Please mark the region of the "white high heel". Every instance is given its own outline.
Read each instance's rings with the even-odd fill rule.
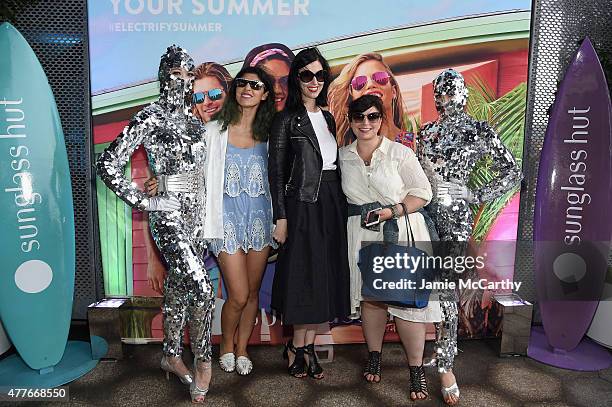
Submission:
[[[234,371],[236,367],[236,363],[235,354],[232,352],[228,353],[226,353],[220,356],[219,360],[219,364],[222,370],[229,373]]]

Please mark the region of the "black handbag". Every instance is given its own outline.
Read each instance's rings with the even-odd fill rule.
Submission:
[[[408,308],[423,308],[427,307],[431,292],[431,288],[421,288],[425,282],[433,282],[436,272],[434,267],[427,267],[430,262],[426,261],[429,256],[425,251],[418,249],[415,245],[414,237],[406,210],[404,210],[404,217],[406,222],[407,236],[409,233],[409,243],[405,246],[397,244],[381,242],[373,242],[360,249],[358,264],[362,279],[362,288],[361,292],[363,299],[381,302],[391,305]],[[405,268],[405,258],[410,265],[409,270]],[[402,260],[399,265],[396,260],[398,254]],[[389,258],[393,258],[393,262],[388,260]]]

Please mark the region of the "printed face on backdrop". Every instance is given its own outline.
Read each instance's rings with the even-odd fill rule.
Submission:
[[[242,68],[249,67],[258,67],[266,71],[273,81],[273,88],[275,95],[275,110],[280,111],[284,109],[288,93],[288,76],[291,64],[295,56],[289,47],[281,43],[267,43],[255,47],[249,51],[245,58]]]
[[[363,112],[354,112],[349,118],[351,128],[357,139],[366,141],[377,137],[382,123],[381,114],[375,106],[372,106]]]
[[[271,76],[274,81],[275,105],[276,111],[280,111],[284,108],[288,91],[288,76],[290,68],[286,61],[279,59],[269,59],[259,65],[261,67]]]
[[[196,79],[193,84],[193,93],[199,97],[196,100],[195,107],[200,118],[204,123],[209,122],[212,118],[221,108],[225,99],[226,94],[220,81],[215,76],[206,76],[200,79]]]
[[[306,82],[302,79],[299,80],[301,93],[303,99],[316,99],[322,90],[324,85],[325,81],[320,81],[321,78],[316,76],[310,75],[306,76],[312,76],[312,79],[310,81]],[[322,64],[318,60],[310,63],[300,69],[298,74],[301,74],[303,72],[309,71],[313,74],[317,74],[323,70]]]
[[[399,86],[390,68],[384,61],[381,55],[375,52],[369,52],[358,55],[343,67],[341,71],[330,85],[328,98],[330,109],[336,120],[339,144],[346,145],[353,141],[354,135],[350,134],[350,124],[346,115],[349,103],[365,95],[374,95],[381,99],[383,106],[383,112],[382,135],[392,140],[403,137],[404,117],[406,110]],[[402,144],[413,147],[411,138],[401,139]]]
[[[387,114],[390,116],[393,99],[397,97],[396,92],[392,85],[389,73],[384,65],[379,61],[371,59],[363,62],[358,66],[351,80],[350,91],[352,101],[366,94],[372,94],[381,98]]]
[[[253,73],[247,73],[240,78],[236,78],[236,102],[243,108],[247,108],[258,107],[260,103],[268,98],[268,93],[259,77]],[[243,84],[246,86],[241,86]]]

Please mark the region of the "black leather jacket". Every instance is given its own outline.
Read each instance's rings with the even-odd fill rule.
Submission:
[[[268,172],[273,209],[274,221],[286,218],[285,196],[295,196],[299,201],[312,202],[317,201],[321,179],[323,163],[322,156],[315,132],[305,108],[295,111],[289,111],[285,110],[276,114],[270,130],[269,147]],[[336,127],[334,117],[328,111],[322,110],[330,131],[335,139],[336,133]]]

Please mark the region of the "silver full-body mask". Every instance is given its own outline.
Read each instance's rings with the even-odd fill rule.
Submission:
[[[183,328],[188,321],[192,352],[200,361],[209,361],[211,357],[211,321],[214,305],[214,292],[203,260],[207,249],[202,237],[205,202],[204,174],[206,154],[203,124],[192,116],[192,80],[185,80],[169,73],[174,68],[184,68],[191,72],[194,67],[193,59],[182,49],[173,45],[162,55],[159,69],[160,97],[135,115],[130,123],[102,154],[97,163],[98,171],[105,184],[130,206],[149,212],[150,228],[155,242],[168,268],[168,274],[164,283],[164,338],[163,351],[166,356],[179,356],[182,352]],[[159,196],[149,197],[124,176],[124,169],[131,156],[140,145],[144,145],[152,171],[159,180]]]
[[[469,204],[478,204],[495,199],[512,189],[521,179],[521,172],[512,154],[503,144],[496,133],[487,122],[479,122],[465,112],[468,95],[468,91],[463,76],[453,69],[446,69],[433,80],[435,102],[439,117],[437,121],[425,125],[419,133],[417,152],[421,164],[432,185],[433,198],[427,209],[436,225],[440,239],[453,256],[461,256],[465,254],[466,245],[472,234],[474,220]],[[452,368],[457,349],[457,326],[458,318],[456,293],[451,290],[440,293],[443,321],[436,324],[436,358],[439,372],[447,372]],[[493,170],[497,175],[488,183],[480,189],[472,191],[467,186],[471,174],[480,160],[487,156],[491,158]],[[442,279],[452,280],[456,276],[454,270],[444,270]]]

